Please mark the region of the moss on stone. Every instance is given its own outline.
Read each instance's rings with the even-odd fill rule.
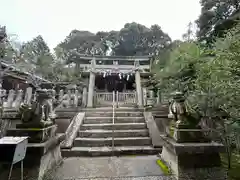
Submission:
[[[158,158],[157,163],[161,169],[163,171],[164,175],[170,175],[170,171],[167,165],[165,165],[165,163],[161,160],[159,159]]]
[[[43,128],[25,128],[27,129],[35,131],[38,131],[42,129]]]

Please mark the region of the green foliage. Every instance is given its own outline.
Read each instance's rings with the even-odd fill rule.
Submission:
[[[100,32],[95,34],[88,31],[84,31],[74,30],[67,36],[65,40],[58,45],[54,50],[55,52],[55,56],[51,53],[49,48],[41,35],[38,36],[27,42],[22,44],[13,38],[9,39],[9,42],[6,47],[6,55],[5,59],[9,60],[9,64],[13,62],[20,70],[34,73],[47,79],[55,81],[78,81],[81,79],[80,74],[75,72],[73,67],[66,67],[65,64],[70,64],[76,58],[78,54],[90,54],[103,55],[108,47],[106,45],[106,40],[112,43],[114,55],[126,55],[124,56],[140,55],[161,54],[171,41],[170,37],[162,31],[161,27],[157,25],[154,25],[148,28],[143,25],[135,23],[127,23],[120,31]]]
[[[239,171],[240,167],[240,156],[239,152],[235,151],[232,154],[232,168],[230,169],[228,175],[229,173],[229,180],[236,180],[240,179],[240,175]],[[226,168],[228,168],[228,156],[227,158],[226,154],[222,154],[221,157],[221,158],[223,162],[223,166]]]
[[[55,56],[51,53],[49,48],[42,36],[38,36],[27,42],[23,43],[18,42],[16,35],[8,35],[7,40],[5,44],[5,56],[4,60],[6,63],[13,64],[19,69],[25,72],[30,72],[36,74],[45,78],[49,80],[56,81],[75,81],[80,79],[79,74],[75,74],[72,68],[65,67],[64,61],[61,61],[65,58],[61,58],[58,60],[56,60]],[[63,57],[65,52],[60,48],[56,48],[56,55]]]
[[[203,48],[195,42],[183,42],[171,50],[167,61],[164,68],[158,66],[160,69],[154,69],[157,78],[159,82],[159,88],[164,89],[169,92],[177,90],[185,92],[188,95],[190,103],[198,107],[202,115],[211,115],[208,113],[212,112],[212,117],[215,116],[213,112],[220,108],[236,120],[240,115],[239,112],[240,108],[239,103],[240,86],[239,75],[240,65],[239,61],[240,53],[240,36],[239,25],[228,33],[225,38],[217,39],[214,48],[210,49]],[[211,112],[206,112],[205,109],[207,109]],[[205,104],[207,100],[208,104]]]
[[[113,47],[112,47],[115,55],[131,56],[136,55],[148,55],[153,53],[156,54],[160,53],[162,49],[169,45],[171,41],[170,37],[162,31],[161,27],[157,25],[154,25],[149,28],[134,22],[125,24],[123,28],[119,31],[101,32],[94,34],[90,32],[86,31],[73,30],[66,39],[55,48],[58,57],[70,61],[76,57],[76,52],[80,54],[88,54],[103,55],[107,48],[105,41],[109,41],[112,43]]]
[[[42,37],[43,36],[37,36],[30,41],[22,45],[20,51],[22,55],[22,62],[20,62],[18,63],[32,64],[32,70],[33,68],[35,73],[40,75],[46,78],[48,78],[49,73],[51,73],[53,67],[52,66],[54,62],[54,58],[50,51],[50,50],[46,43]]]
[[[235,24],[235,20],[240,18],[239,17],[239,13],[240,1],[238,0],[201,0],[200,3],[202,7],[201,15],[200,15],[198,20],[196,21],[198,25],[199,29],[197,36],[198,36],[200,40],[206,40],[207,43],[211,43],[216,40],[214,39],[217,37],[223,37],[225,30],[231,29]]]
[[[194,43],[183,42],[177,46],[170,52],[168,61],[166,62],[165,67],[159,70],[155,69],[152,71],[156,71],[156,75],[159,80],[159,88],[162,89],[167,89],[173,91],[177,90],[187,92],[192,90],[190,89],[193,89],[192,85],[195,78],[195,63],[200,55],[201,52],[198,46]]]
[[[238,24],[233,28],[224,34],[226,35],[221,38],[216,38],[216,41],[211,48],[204,46],[192,41],[185,42],[181,42],[176,46],[170,50],[168,57],[164,66],[160,63],[153,69],[156,74],[157,80],[159,82],[157,86],[163,91],[167,92],[178,91],[183,91],[187,98],[187,104],[191,111],[195,112],[203,119],[213,123],[212,130],[217,133],[226,147],[228,160],[228,168],[231,168],[231,162],[232,147],[240,147],[239,141],[240,127],[240,79],[240,24]]]

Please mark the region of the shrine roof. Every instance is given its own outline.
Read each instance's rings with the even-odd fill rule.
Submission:
[[[2,65],[2,67],[8,68],[12,71],[5,73],[9,76],[13,76],[15,78],[19,78],[21,80],[26,79],[26,81],[29,76],[33,76],[38,79],[42,80],[44,82],[51,82],[39,76],[30,74],[29,72],[24,72],[19,69],[13,65],[11,64],[9,64],[5,62],[4,61],[3,59],[1,63]]]

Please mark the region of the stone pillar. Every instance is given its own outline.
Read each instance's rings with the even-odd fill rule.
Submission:
[[[157,105],[161,104],[161,94],[160,89],[158,89],[157,94],[157,103],[156,101]]]
[[[124,82],[124,87],[123,91],[126,92],[126,91],[127,87],[126,89],[127,84],[126,83],[128,82]]]
[[[139,70],[136,70],[135,73],[135,81],[136,85],[137,97],[138,102],[137,102],[139,107],[142,107],[143,105],[142,89],[141,86],[141,79]]]
[[[146,106],[147,104],[147,91],[146,87],[144,87],[142,88],[143,94],[143,105]]]
[[[104,88],[105,92],[108,92],[108,88],[107,81],[104,81],[105,85],[105,90]]]
[[[93,102],[94,96],[93,98],[94,94],[95,82],[95,72],[94,74],[95,68],[95,59],[93,59],[91,63],[91,67],[89,79],[89,82],[88,95],[87,107],[93,107]]]
[[[26,90],[25,96],[24,99],[24,103],[30,105],[31,104],[31,100],[33,95],[33,91],[32,87],[28,87]]]
[[[83,88],[82,101],[83,108],[84,107],[88,106],[87,105],[87,88],[85,85]]]

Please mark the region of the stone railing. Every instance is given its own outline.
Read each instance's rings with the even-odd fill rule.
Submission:
[[[156,106],[164,104],[168,104],[169,103],[170,95],[171,94],[161,92],[161,91],[160,89],[155,96],[154,93],[152,90],[148,90],[145,88],[143,88],[143,100],[144,106]]]
[[[132,104],[132,105],[137,103],[137,99],[135,98],[137,98],[136,93],[135,91],[131,92],[117,92],[117,101],[118,105],[128,105]]]
[[[65,138],[63,142],[61,144],[61,148],[71,148],[73,144],[73,142],[76,137],[78,132],[79,132],[80,126],[82,123],[85,116],[85,113],[84,112],[80,112],[76,114],[68,127],[65,133],[63,134],[65,134]]]
[[[113,100],[113,93],[109,92],[111,93],[107,92],[97,92],[96,94],[97,102],[102,103],[100,102],[107,101],[112,102]]]
[[[136,92],[135,91],[127,92],[119,92],[115,91],[117,92],[96,92],[95,99],[96,97],[96,105],[112,105],[114,99],[117,104],[120,105],[133,105],[137,103],[136,94]]]

